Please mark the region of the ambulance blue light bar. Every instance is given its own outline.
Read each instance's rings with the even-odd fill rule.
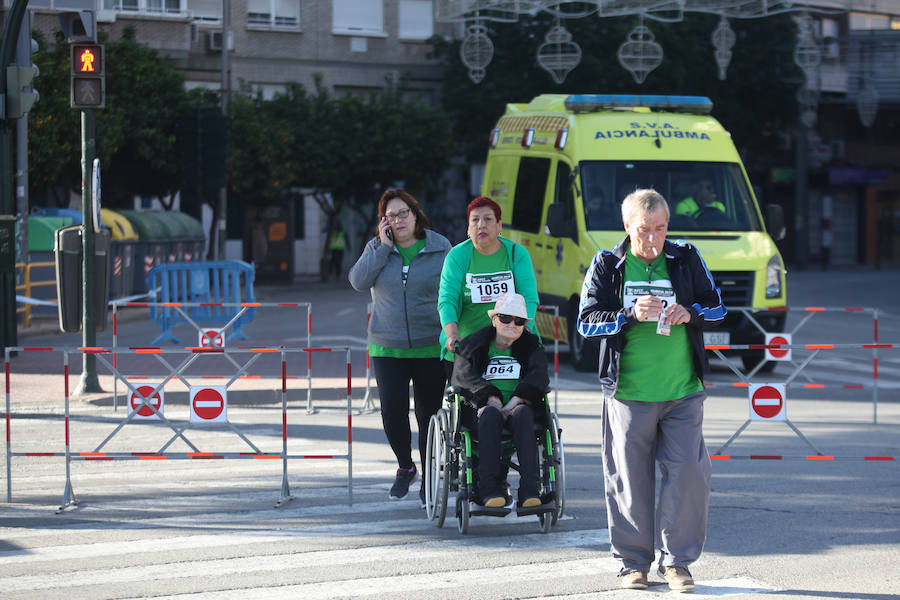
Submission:
[[[595,112],[602,110],[644,107],[660,111],[696,114],[710,114],[713,104],[709,98],[697,96],[638,95],[581,94],[568,96],[565,101],[565,108],[575,113]]]

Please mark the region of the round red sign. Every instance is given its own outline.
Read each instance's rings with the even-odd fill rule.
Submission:
[[[200,419],[211,420],[218,418],[222,413],[225,407],[225,403],[223,398],[219,391],[209,388],[204,388],[196,393],[193,400],[193,408],[195,413]]]
[[[788,354],[789,350],[788,348],[769,348],[768,350],[771,355],[776,358],[782,358]],[[768,345],[789,345],[787,339],[781,336],[774,336],[769,340]]]
[[[781,412],[783,404],[783,399],[781,393],[776,388],[769,386],[762,386],[753,393],[752,400],[752,407],[755,413],[760,417],[766,419],[770,419],[776,416]]]
[[[201,336],[201,347],[224,347],[224,341],[220,330],[205,330]]]
[[[148,406],[142,404],[140,396],[133,393],[130,399],[130,403],[133,410],[137,410],[137,415],[144,417],[148,417],[155,414]],[[147,396],[154,391],[154,387],[145,385],[136,388],[140,395],[148,398],[149,403],[158,411],[160,408],[160,397],[158,392],[151,397]]]

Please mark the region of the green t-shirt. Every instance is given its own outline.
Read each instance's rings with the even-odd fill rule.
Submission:
[[[462,307],[458,322],[459,335],[461,339],[491,324],[487,311],[493,308],[499,295],[506,293],[515,293],[514,277],[510,266],[509,255],[502,243],[498,251],[490,255],[483,255],[473,247],[470,265],[464,277]],[[453,354],[447,353],[445,360],[453,361]]]
[[[626,343],[620,359],[620,369],[618,385],[615,397],[624,400],[649,401],[667,401],[677,399],[702,390],[704,385],[695,373],[691,345],[685,324],[671,325],[669,336],[657,334],[657,321],[644,321],[636,324],[625,333]],[[648,293],[660,297],[666,307],[677,301],[670,281],[664,253],[649,264],[634,255],[629,248],[626,256],[623,295],[624,306],[632,306],[637,298]]]
[[[394,348],[382,346],[375,344],[369,344],[369,354],[373,357],[408,358],[440,358],[441,345],[437,343],[429,346],[413,348]],[[412,258],[424,249],[426,241],[424,238],[405,248],[395,244],[395,247],[403,259],[402,277],[405,283]]]
[[[519,382],[521,374],[521,365],[511,354],[511,348],[500,350],[496,348],[494,341],[491,341],[488,353],[489,361],[485,371],[482,377],[500,390],[502,396],[501,400],[504,405],[508,403]]]

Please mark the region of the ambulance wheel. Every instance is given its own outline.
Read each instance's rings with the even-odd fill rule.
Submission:
[[[598,368],[599,358],[599,347],[597,343],[585,340],[582,336],[577,333],[575,326],[578,315],[578,311],[579,299],[571,299],[568,317],[568,333],[570,353],[570,360],[576,371],[586,372],[594,371]]]

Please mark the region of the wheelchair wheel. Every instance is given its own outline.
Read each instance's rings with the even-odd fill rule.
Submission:
[[[557,415],[551,412],[552,420],[550,429],[551,439],[554,455],[555,478],[556,480],[555,492],[557,507],[552,519],[554,525],[563,515],[565,507],[565,492],[566,484],[564,447],[561,437],[561,429]]]
[[[452,474],[450,461],[452,434],[449,425],[449,416],[446,410],[442,410],[437,413],[438,418],[435,445],[435,450],[439,455],[439,468],[435,471],[437,478],[435,505],[435,509],[438,527],[442,527],[445,521],[448,505],[448,495]]]
[[[426,453],[425,492],[426,514],[429,520],[433,520],[437,515],[437,505],[441,466],[440,429],[438,413],[430,418],[427,436]]]
[[[551,529],[552,525],[556,524],[557,516],[555,511],[551,513],[551,512],[542,513],[537,515],[540,523],[540,529],[541,533],[548,533]]]
[[[456,506],[458,525],[458,529],[461,534],[465,534],[468,532],[470,517],[470,509],[468,499],[458,499]]]

